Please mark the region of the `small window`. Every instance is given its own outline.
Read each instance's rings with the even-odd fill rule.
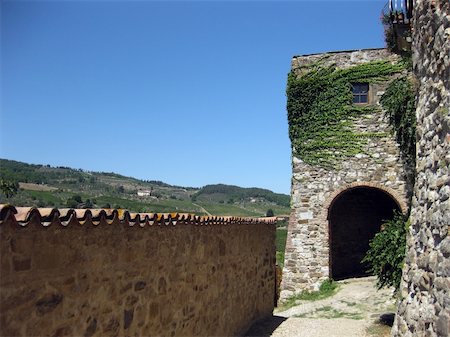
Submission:
[[[353,83],[352,86],[353,99],[353,103],[368,103],[368,95],[369,87],[368,83]]]

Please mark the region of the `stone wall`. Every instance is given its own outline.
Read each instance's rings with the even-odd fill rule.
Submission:
[[[303,290],[317,290],[320,284],[330,276],[330,237],[328,213],[330,207],[338,197],[347,191],[357,188],[375,190],[385,194],[394,200],[400,210],[407,211],[408,193],[411,193],[411,187],[407,185],[399,149],[385,115],[380,109],[374,109],[373,113],[359,117],[353,124],[354,133],[384,133],[384,136],[369,138],[362,152],[344,161],[339,169],[330,170],[307,164],[293,154],[292,163],[291,215],[289,223],[284,266],[281,298],[283,299]],[[387,60],[398,63],[399,57],[388,52],[384,49],[328,53],[326,59],[323,54],[294,57],[291,67],[298,76],[302,76],[302,68],[321,59],[324,65],[336,64],[338,68],[347,68],[372,61]],[[375,106],[379,105],[379,101],[389,81],[370,84],[369,103]]]
[[[416,0],[413,27],[413,55],[414,71],[419,84],[419,89],[416,114],[417,118],[417,145],[416,184],[412,203],[411,224],[408,240],[406,259],[401,288],[401,300],[399,304],[397,316],[393,331],[393,336],[450,336],[450,239],[449,235],[450,213],[450,51],[450,8],[448,0]]]
[[[275,288],[275,228],[273,221],[268,223],[261,220],[239,219],[148,216],[116,212],[108,215],[103,211],[31,210],[23,217],[23,210],[17,209],[17,214],[7,207],[0,208],[2,221],[0,225],[1,262],[0,295],[0,336],[231,336],[244,332],[253,321],[272,314]]]

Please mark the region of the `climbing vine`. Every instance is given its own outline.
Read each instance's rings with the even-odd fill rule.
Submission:
[[[388,61],[379,61],[367,63],[344,69],[340,69],[335,66],[324,66],[323,59],[315,63],[301,68],[300,70],[303,74],[299,76],[293,71],[288,75],[287,94],[287,105],[289,128],[289,134],[295,154],[306,163],[331,169],[337,166],[341,160],[362,152],[363,146],[369,138],[385,136],[383,133],[355,133],[352,129],[353,120],[359,116],[376,111],[379,107],[371,105],[363,106],[354,105],[351,89],[351,83],[372,83],[386,80],[390,75],[404,71],[404,64],[401,62],[394,64]]]
[[[409,186],[414,186],[415,177],[416,141],[416,128],[415,105],[415,95],[411,81],[406,77],[402,77],[393,81],[386,90],[380,101],[388,116],[390,122],[395,132],[396,139],[399,145],[404,164],[404,168],[407,176]]]

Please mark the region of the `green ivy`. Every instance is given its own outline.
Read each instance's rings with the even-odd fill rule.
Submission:
[[[412,84],[407,77],[401,77],[390,83],[380,101],[388,116],[391,124],[395,132],[396,139],[399,145],[402,157],[404,161],[404,166],[408,181],[409,186],[414,186],[415,176],[416,144],[416,127],[415,104],[415,95]]]
[[[297,76],[293,70],[288,76],[287,93],[287,105],[289,128],[289,134],[295,154],[306,163],[330,169],[335,167],[343,160],[362,152],[364,146],[369,138],[383,136],[379,133],[368,133],[356,134],[352,129],[354,119],[359,116],[379,111],[379,107],[373,105],[359,106],[353,104],[353,96],[351,90],[351,83],[371,83],[385,81],[393,74],[401,72],[405,69],[405,65],[401,62],[393,64],[388,61],[377,61],[359,65],[350,68],[340,69],[335,66],[323,66],[323,59],[316,63],[300,68],[301,76]]]

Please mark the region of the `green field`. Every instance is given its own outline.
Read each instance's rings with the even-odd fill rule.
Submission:
[[[285,250],[287,235],[287,228],[285,227],[278,227],[276,231],[276,255],[277,265],[283,267],[284,265]]]

